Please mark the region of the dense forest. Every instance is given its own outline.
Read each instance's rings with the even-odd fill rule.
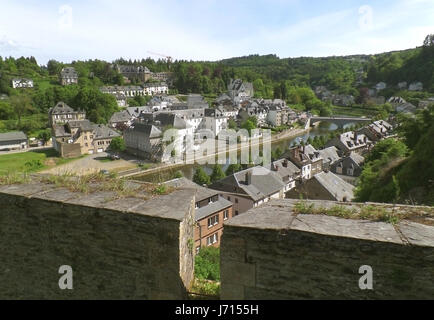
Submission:
[[[359,183],[356,189],[356,200],[362,202],[369,201],[378,202],[420,204],[434,205],[434,168],[433,164],[434,146],[434,105],[426,109],[419,110],[416,116],[400,115],[398,120],[399,124],[398,128],[399,138],[385,140],[377,144],[367,158]]]
[[[419,81],[423,83],[424,87],[427,91],[434,92],[434,35],[428,35],[425,40],[422,47],[409,50],[387,53],[373,56],[370,61],[367,67],[367,80],[373,83],[383,81],[394,86],[400,82],[405,81],[409,83]]]

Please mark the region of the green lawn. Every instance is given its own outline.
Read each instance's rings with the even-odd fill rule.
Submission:
[[[52,167],[64,164],[77,159],[69,159],[59,158],[57,153],[53,148],[48,150],[34,151],[28,152],[0,155],[0,175],[4,175],[10,172],[35,172],[43,170]]]

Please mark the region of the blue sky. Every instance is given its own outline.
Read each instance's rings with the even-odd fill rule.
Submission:
[[[411,48],[421,45],[426,35],[434,32],[434,0],[346,0],[325,0],[319,1],[309,0],[185,0],[181,1],[169,0],[152,1],[144,0],[94,0],[46,1],[24,0],[18,1],[0,0],[0,56],[35,56],[40,63],[45,63],[51,58],[67,62],[79,59],[102,59],[111,61],[119,57],[130,58],[155,57],[149,51],[167,54],[177,59],[214,60],[251,54],[276,54],[280,57],[319,56],[378,53],[387,51]]]

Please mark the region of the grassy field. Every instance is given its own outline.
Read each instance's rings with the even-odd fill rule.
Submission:
[[[26,172],[30,173],[40,171],[48,168],[53,167],[67,163],[77,159],[68,159],[60,158],[57,153],[53,148],[48,150],[34,151],[28,152],[0,155],[0,175],[4,175],[11,172]]]

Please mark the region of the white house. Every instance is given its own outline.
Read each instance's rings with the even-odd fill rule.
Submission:
[[[12,80],[12,86],[14,89],[17,88],[33,88],[34,85],[33,80],[29,79],[20,79],[16,78]]]
[[[6,133],[0,133],[0,150],[7,150],[24,149],[28,148],[28,139],[26,135],[22,132],[8,132]]]
[[[160,83],[148,83],[143,85],[143,91],[145,95],[151,96],[159,94],[168,94],[169,90],[169,89],[166,83],[162,82]]]
[[[420,82],[414,82],[409,85],[409,91],[422,91],[423,89],[423,84]]]
[[[380,83],[376,84],[375,88],[378,92],[379,91],[383,90],[387,88],[387,84],[384,82],[378,82]]]

